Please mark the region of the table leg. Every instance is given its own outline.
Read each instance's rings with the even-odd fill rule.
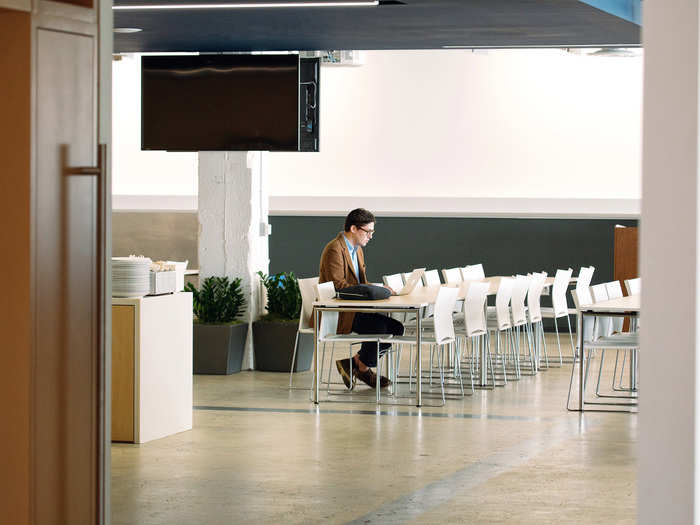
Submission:
[[[486,387],[488,382],[488,376],[487,372],[488,368],[488,346],[487,348],[488,342],[489,334],[487,333],[481,343],[480,348],[480,378],[479,385],[482,387]]]
[[[313,381],[313,402],[317,405],[319,402],[319,380],[320,376],[319,371],[319,363],[318,340],[318,331],[319,313],[318,309],[314,308],[313,312],[314,326],[314,355],[315,361]]]
[[[416,311],[416,336],[417,374],[416,397],[417,407],[421,407],[422,403],[422,332],[422,328],[421,324],[422,320],[422,308],[418,308]]]
[[[583,329],[585,317],[585,313],[581,311],[581,328],[578,335],[579,343],[579,382],[579,411],[583,411],[584,399],[585,392],[584,391],[584,370],[585,352],[583,338]],[[571,366],[575,366],[575,364]]]

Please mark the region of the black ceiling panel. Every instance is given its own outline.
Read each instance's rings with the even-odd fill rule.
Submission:
[[[471,47],[517,47],[634,46],[640,44],[640,26],[575,0],[402,0],[406,3],[364,7],[256,9],[114,10],[114,27],[142,28],[143,32],[128,34],[115,34],[114,52],[241,51],[327,50],[438,49],[446,45],[458,45]],[[192,2],[185,0],[115,0],[115,6]],[[205,0],[209,3],[223,0]]]

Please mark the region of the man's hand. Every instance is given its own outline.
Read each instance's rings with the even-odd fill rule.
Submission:
[[[390,291],[391,295],[396,295],[396,293],[392,288],[388,286],[383,286]]]

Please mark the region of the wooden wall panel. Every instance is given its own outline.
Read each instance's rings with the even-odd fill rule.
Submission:
[[[134,442],[134,371],[135,333],[135,308],[131,306],[112,306],[112,313],[112,412],[111,416],[112,428],[112,441]]]
[[[625,295],[627,295],[623,280],[627,279],[639,277],[638,263],[639,245],[638,227],[616,227],[614,237],[614,279],[619,280]]]
[[[4,276],[2,298],[0,302],[0,331],[2,338],[0,345],[0,360],[4,373],[0,385],[0,413],[4,416],[0,427],[0,448],[2,456],[0,471],[0,522],[21,525],[30,523],[30,467],[31,359],[30,242],[30,156],[31,134],[30,124],[31,62],[31,18],[30,13],[0,9],[0,136],[0,207],[3,226],[0,230],[0,249]]]

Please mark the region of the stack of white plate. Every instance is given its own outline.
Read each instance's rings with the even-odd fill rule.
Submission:
[[[142,257],[112,257],[112,296],[117,297],[142,297],[148,294],[150,290],[150,277],[151,259]]]

